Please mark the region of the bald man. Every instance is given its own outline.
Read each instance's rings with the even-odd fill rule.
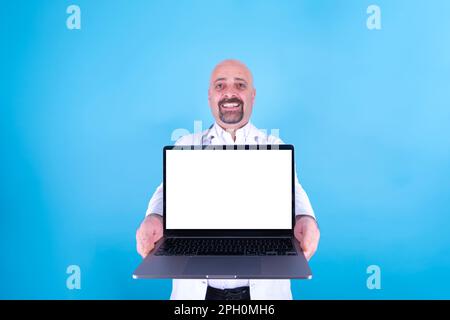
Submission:
[[[182,137],[174,144],[179,145],[189,145],[210,144],[217,145],[240,144],[280,144],[284,143],[277,137],[266,134],[251,124],[250,119],[256,94],[251,72],[242,62],[235,60],[226,60],[219,63],[214,69],[211,76],[208,94],[209,105],[215,122],[211,128],[200,133],[190,134]],[[223,300],[228,299],[282,299],[287,300],[292,298],[290,286],[290,280],[259,280],[243,279],[233,280],[173,279],[173,285],[171,299]],[[319,242],[320,234],[310,202],[296,175],[295,180],[295,207],[296,221],[294,233],[308,261],[314,254]],[[146,257],[163,234],[162,213],[163,188],[161,183],[150,200],[145,218],[136,232],[137,250],[142,257]]]

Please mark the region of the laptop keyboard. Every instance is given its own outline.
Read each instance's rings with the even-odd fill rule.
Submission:
[[[155,255],[162,255],[166,256],[179,255],[187,256],[224,255],[264,256],[298,255],[297,254],[290,238],[168,238],[158,249]]]

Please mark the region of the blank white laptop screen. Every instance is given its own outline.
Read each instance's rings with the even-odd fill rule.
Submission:
[[[166,229],[292,229],[292,150],[186,150],[168,149],[166,153],[166,212]]]

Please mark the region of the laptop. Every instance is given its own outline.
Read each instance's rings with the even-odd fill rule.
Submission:
[[[204,279],[312,279],[312,273],[298,242],[292,233],[295,221],[294,202],[294,147],[290,145],[210,145],[208,146],[164,146],[163,151],[163,237],[156,243],[154,248],[133,273],[134,279],[149,278]]]

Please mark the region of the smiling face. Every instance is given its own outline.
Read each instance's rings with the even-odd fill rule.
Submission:
[[[211,77],[209,89],[209,104],[213,115],[217,123],[225,129],[230,129],[235,130],[247,124],[251,115],[256,92],[253,86],[253,80],[250,71],[245,65],[238,61],[234,60],[225,60],[217,65],[213,71]]]

